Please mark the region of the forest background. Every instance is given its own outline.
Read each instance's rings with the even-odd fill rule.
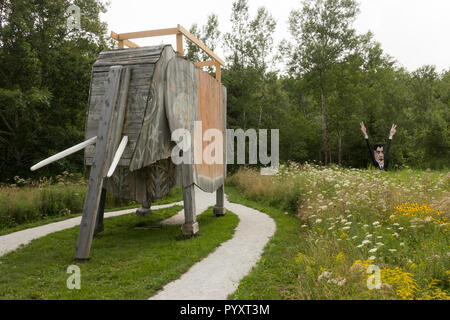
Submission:
[[[398,66],[394,57],[387,55],[372,33],[358,34],[352,24],[359,13],[359,2],[352,0],[306,0],[290,13],[287,35],[292,39],[275,44],[273,36],[277,22],[265,7],[258,8],[256,15],[250,16],[248,0],[237,0],[232,3],[232,31],[224,33],[219,28],[218,15],[210,14],[205,25],[192,24],[189,30],[213,50],[222,47],[227,64],[222,73],[222,80],[228,91],[228,128],[280,129],[280,162],[313,162],[323,165],[334,164],[345,167],[367,168],[370,159],[359,125],[361,121],[365,122],[372,143],[385,143],[392,123],[397,123],[398,129],[391,150],[391,165],[394,170],[409,167],[421,169],[449,169],[450,70],[437,71],[435,66],[425,65],[412,72]],[[107,11],[107,2],[94,0],[55,0],[49,1],[27,0],[0,0],[0,182],[12,182],[15,176],[33,177],[30,166],[43,159],[84,140],[84,130],[92,65],[101,51],[117,46],[107,35],[107,24],[100,19],[101,13]],[[49,165],[37,174],[52,176],[65,171],[83,173],[83,152]],[[67,29],[67,9],[73,3],[81,8],[81,29]],[[186,54],[191,61],[208,59],[194,46],[186,42]]]

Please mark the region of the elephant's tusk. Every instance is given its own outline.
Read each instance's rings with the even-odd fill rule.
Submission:
[[[108,172],[107,177],[110,178],[113,174],[122,156],[128,142],[128,136],[124,136],[117,150],[113,160],[110,168]]]
[[[63,151],[57,154],[42,161],[31,167],[31,171],[34,171],[47,165],[61,159],[70,155],[85,148],[90,145],[94,144],[96,142],[97,136],[94,137],[81,143]]]

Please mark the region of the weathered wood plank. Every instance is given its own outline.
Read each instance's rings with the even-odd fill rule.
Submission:
[[[117,102],[120,80],[123,70],[121,66],[111,68],[110,75],[108,79],[108,91],[105,97],[102,116],[97,136],[96,150],[93,164],[91,169],[88,187],[83,210],[83,214],[76,248],[76,258],[83,260],[88,259],[92,241],[103,183],[104,173],[106,165],[106,160],[108,152],[108,136],[110,135],[111,123],[115,106]]]
[[[169,62],[175,57],[175,53],[171,47],[165,47],[161,55],[160,59],[155,66],[155,70],[150,88],[151,88],[151,93],[148,98],[143,121],[133,156],[130,165],[130,170],[133,171],[144,167],[154,163],[162,159],[170,158],[172,145],[171,140],[171,132],[168,125],[165,107],[165,92],[166,70]]]
[[[113,115],[112,121],[113,129],[108,137],[108,144],[111,150],[108,154],[106,160],[106,170],[104,174],[105,177],[113,161],[113,158],[120,143],[122,139],[124,128],[124,122],[126,114],[127,109],[127,105],[128,91],[130,82],[131,72],[129,68],[125,68],[121,75],[118,96],[118,105]]]
[[[199,229],[199,226],[197,222],[196,215],[195,192],[195,185],[191,185],[183,188],[184,213],[185,217],[185,222],[182,227],[182,231],[183,235],[188,236],[192,236],[198,233]],[[185,165],[183,165],[183,169],[191,170]]]
[[[118,165],[129,165],[130,160],[142,125],[144,112],[147,107],[147,102],[148,98],[151,93],[149,88],[152,80],[155,66],[151,64],[140,66],[130,66],[130,76],[127,100],[128,111],[126,114],[126,120],[123,127],[122,133],[128,135],[130,140],[127,146],[123,157],[128,161],[120,161]],[[91,84],[89,108],[86,124],[85,136],[95,135],[98,128],[98,122],[101,114],[105,90],[104,72],[100,73],[93,73]],[[85,165],[92,165],[93,153],[95,149],[90,148],[85,150]],[[142,73],[150,76],[143,78]]]
[[[202,145],[203,155],[208,155],[212,158],[203,158],[201,164],[196,164],[197,180],[196,182],[199,187],[206,192],[214,192],[224,183],[224,167],[223,156],[224,150],[223,137],[224,128],[223,110],[224,108],[222,96],[222,84],[207,73],[197,68],[198,82],[198,116],[197,121],[202,122],[202,133],[200,138]],[[215,141],[204,141],[205,133],[212,129],[222,133],[222,144],[210,155],[207,148]],[[213,163],[217,161],[219,163]]]

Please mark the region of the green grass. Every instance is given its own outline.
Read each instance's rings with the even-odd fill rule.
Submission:
[[[322,169],[309,166],[294,166],[276,176],[264,177],[250,170],[241,171],[228,179],[227,192],[229,201],[241,203],[267,213],[276,221],[277,231],[266,247],[262,258],[250,274],[243,279],[231,299],[382,299],[450,299],[450,239],[448,235],[448,220],[450,200],[448,190],[450,175],[446,172],[429,172],[408,170],[388,173],[366,170],[344,170],[336,168]],[[366,270],[370,264],[380,267],[382,287],[378,290],[369,290],[366,284],[367,276]]]
[[[266,213],[276,221],[277,229],[274,235],[266,246],[262,257],[250,274],[244,277],[235,293],[229,296],[228,299],[239,300],[286,300],[298,298],[298,267],[295,261],[295,257],[298,252],[302,250],[303,244],[301,240],[304,233],[302,229],[300,220],[290,215],[286,215],[283,211],[251,200],[247,200],[237,188],[232,186],[226,185],[227,198],[231,202],[239,203],[244,205]]]
[[[8,220],[9,223],[0,224],[0,236],[27,229],[80,216],[84,202],[85,194],[85,186],[76,184],[61,186],[50,186],[42,190],[26,187],[11,193],[0,189],[0,220]],[[105,212],[116,211],[137,208],[141,205],[134,202],[115,198],[108,192]],[[177,187],[170,190],[169,194],[153,203],[152,206],[156,206],[166,204],[182,201],[183,197],[181,187]],[[61,204],[57,208],[66,208],[58,210],[49,210],[47,205],[43,205],[49,201],[55,201]],[[75,210],[78,213],[67,213]],[[70,201],[66,200],[72,197]]]
[[[198,217],[200,228],[198,236],[187,240],[181,238],[180,226],[160,226],[158,222],[171,216],[180,210],[180,205],[166,209],[158,210],[148,217],[143,218],[132,214],[113,218],[105,219],[105,231],[94,239],[89,262],[78,264],[81,270],[81,290],[69,290],[66,286],[68,265],[74,264],[73,260],[78,232],[78,227],[55,233],[33,241],[28,245],[0,258],[0,299],[146,299],[152,296],[166,284],[178,278],[194,264],[204,258],[223,242],[231,238],[238,223],[238,217],[230,212],[224,218],[215,218],[211,208]]]

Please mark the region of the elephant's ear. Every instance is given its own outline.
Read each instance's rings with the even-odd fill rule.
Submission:
[[[184,129],[188,130],[192,133],[194,129],[194,123],[198,118],[198,78],[197,71],[193,63],[181,57],[175,57],[169,61],[167,68],[166,75],[165,106],[170,132],[173,132],[178,129]]]
[[[218,80],[195,66],[192,62],[180,57],[175,57],[169,63],[167,69],[166,92],[166,112],[171,133],[178,129],[184,129],[190,132],[192,142],[190,150],[194,160],[192,171],[192,182],[206,192],[214,192],[223,184],[225,176],[226,128],[226,89]]]

